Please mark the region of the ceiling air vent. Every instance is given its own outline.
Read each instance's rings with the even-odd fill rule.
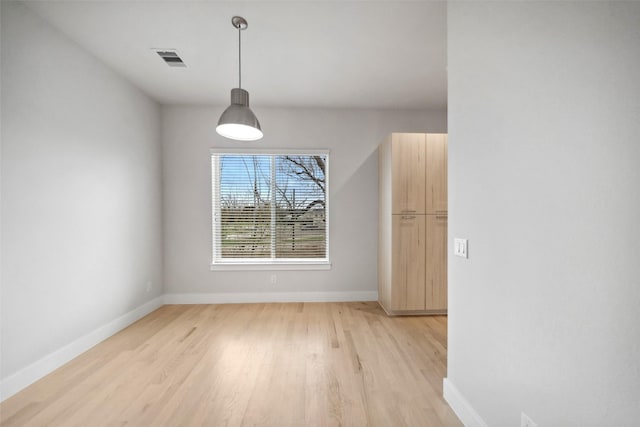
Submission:
[[[170,67],[186,67],[186,65],[175,50],[157,49],[156,52]]]

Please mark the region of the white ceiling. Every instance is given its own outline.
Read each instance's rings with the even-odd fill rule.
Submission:
[[[242,86],[250,92],[252,106],[359,108],[446,108],[446,3],[438,1],[274,1],[235,2],[162,0],[150,1],[27,1],[29,7],[159,102],[166,104],[228,104],[230,89],[237,86],[237,32],[230,23],[232,15],[241,15],[247,19],[249,26],[242,34],[243,67]],[[169,68],[151,48],[176,48],[186,64],[187,68]]]

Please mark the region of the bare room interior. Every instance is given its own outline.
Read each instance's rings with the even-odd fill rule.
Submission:
[[[0,5],[0,280],[0,426],[198,426],[450,426],[495,427],[636,426],[640,417],[640,84],[640,1],[141,1],[1,0]]]

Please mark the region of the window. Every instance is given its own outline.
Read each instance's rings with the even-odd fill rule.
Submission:
[[[213,150],[211,156],[212,165],[213,233],[213,254],[212,269],[223,268],[245,268],[270,266],[296,268],[328,268],[328,151],[306,151],[268,152],[256,150]]]

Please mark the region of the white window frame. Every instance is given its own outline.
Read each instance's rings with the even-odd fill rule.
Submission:
[[[214,148],[210,150],[211,165],[212,169],[211,174],[212,220],[211,224],[212,236],[212,255],[210,269],[213,271],[226,270],[331,270],[330,255],[330,243],[329,239],[330,233],[330,213],[329,200],[330,188],[329,184],[330,176],[330,151],[326,149],[316,149],[312,150],[302,149],[236,149]],[[226,154],[249,155],[319,155],[326,156],[325,167],[325,215],[326,239],[325,258],[319,259],[295,258],[278,259],[274,258],[228,258],[223,260],[217,259],[217,248],[221,246],[220,242],[215,239],[222,234],[216,232],[216,221],[220,219],[219,203],[217,208],[215,202],[219,197],[219,187],[217,183],[220,179],[219,165],[213,166],[214,156]],[[275,173],[272,167],[272,181]]]

